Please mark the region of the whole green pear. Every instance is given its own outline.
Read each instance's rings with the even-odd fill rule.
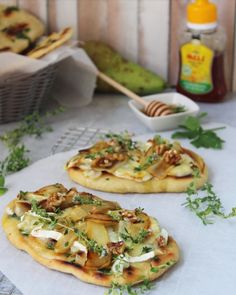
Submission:
[[[82,46],[88,55],[94,63],[98,69],[100,71],[112,78],[132,91],[139,95],[143,95],[154,94],[162,91],[165,89],[166,85],[165,81],[159,76],[135,63],[129,61],[124,58],[112,48],[108,45],[102,42],[96,41],[88,41]],[[110,93],[117,93],[117,90],[100,79],[98,79],[97,85],[97,89],[99,92]]]

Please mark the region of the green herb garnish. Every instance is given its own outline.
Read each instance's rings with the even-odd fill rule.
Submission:
[[[166,144],[167,140],[166,142],[166,139],[164,139],[159,135],[155,135],[153,139],[155,143],[159,145],[162,144]]]
[[[86,244],[86,245],[89,249],[89,250],[99,254],[100,256],[105,255],[107,255],[107,251],[103,246],[99,245],[96,241],[89,238],[88,237],[85,232],[81,231],[76,228],[75,228],[73,223],[69,226],[62,223],[60,221],[59,217],[56,216],[56,214],[49,213],[38,204],[37,201],[33,200],[32,202],[31,200],[31,211],[37,214],[42,221],[43,219],[46,225],[51,229],[56,227],[57,226],[63,228],[68,231],[66,232],[72,231],[76,234],[78,238],[83,240]],[[66,245],[65,243],[65,247],[67,247]]]
[[[134,295],[143,294],[148,291],[149,291],[153,288],[153,284],[147,279],[144,280],[144,281],[137,286],[132,286],[129,284],[122,285],[118,283],[114,282],[112,282],[111,286],[108,291],[105,292],[105,295],[126,295],[126,294],[130,295]]]
[[[143,242],[143,241],[147,236],[149,233],[149,231],[144,229],[141,229],[137,235],[138,236],[131,236],[127,229],[128,228],[124,228],[125,232],[124,233],[120,233],[121,238],[125,241],[130,241],[135,244],[139,244],[139,243]]]
[[[138,166],[133,169],[138,172],[139,171],[145,170],[146,169],[150,166],[158,159],[158,155],[155,153],[154,153],[146,158],[144,163],[139,165]]]
[[[29,151],[26,149],[25,145],[21,144],[10,149],[10,153],[8,155],[4,160],[0,162],[0,172],[4,174],[4,175],[21,170],[29,165],[30,160],[29,159],[26,155]]]
[[[123,219],[121,213],[121,211],[119,210],[112,210],[114,211],[109,210],[107,213],[108,216],[109,214],[110,218],[111,216],[113,220],[118,221],[122,220]]]
[[[152,272],[156,273],[163,269],[164,269],[168,268],[176,263],[176,262],[175,260],[171,260],[167,262],[156,267],[151,267],[150,271],[151,269],[151,273]]]
[[[169,105],[169,106],[173,112],[173,113],[177,113],[186,112],[187,110],[185,106],[181,105]]]
[[[148,253],[153,250],[153,248],[149,246],[144,246],[142,249],[141,255],[142,254]]]
[[[100,206],[102,205],[102,201],[96,199],[88,196],[78,195],[77,195],[73,198],[73,202],[77,204],[84,205],[88,204],[92,204],[96,206]]]
[[[172,133],[172,138],[176,139],[181,138],[187,138],[191,140],[190,143],[196,147],[198,148],[203,147],[205,148],[222,149],[222,145],[225,141],[219,137],[215,132],[215,131],[220,130],[226,128],[224,127],[217,128],[211,129],[204,129],[201,125],[201,119],[207,115],[207,113],[203,113],[198,116],[199,117],[194,117],[190,116],[186,118],[182,125],[179,126],[185,130],[183,131],[178,131],[173,134]]]
[[[199,173],[196,168],[196,172],[194,176],[194,180],[189,185],[186,192],[187,196],[185,203],[183,203],[183,206],[187,207],[199,217],[204,225],[212,224],[214,220],[212,218],[217,216],[226,219],[236,217],[236,207],[233,207],[229,214],[224,214],[224,208],[222,204],[220,199],[213,190],[213,185],[208,182],[204,184],[202,188],[199,190],[196,189],[196,185],[195,183],[197,178],[199,178]]]
[[[55,245],[54,241],[50,240],[49,240],[46,245],[47,249],[54,250],[55,246]]]
[[[7,189],[8,190],[5,186],[5,177],[2,175],[0,175],[0,196],[1,196],[6,193]]]
[[[26,156],[29,151],[24,144],[21,143],[21,142],[25,136],[30,136],[41,137],[42,134],[47,131],[52,131],[52,128],[46,123],[45,119],[52,115],[56,115],[64,110],[60,108],[54,111],[46,113],[42,118],[37,111],[25,117],[18,127],[13,130],[5,132],[4,134],[0,135],[0,139],[3,143],[8,149],[8,154],[6,158],[0,161],[0,174],[3,178],[7,175],[11,173],[16,172],[24,168],[29,165],[30,159]],[[6,189],[0,186],[0,193],[6,192]]]
[[[109,133],[105,135],[105,137],[111,140],[113,140],[119,144],[120,146],[126,150],[134,150],[136,148],[137,144],[137,142],[132,140],[131,135],[126,131],[124,132],[119,134],[113,133]]]

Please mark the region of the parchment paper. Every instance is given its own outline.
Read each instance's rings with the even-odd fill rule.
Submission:
[[[174,295],[221,295],[226,294],[231,295],[235,294],[236,286],[236,220],[223,220],[219,219],[212,225],[204,226],[198,218],[181,205],[185,199],[185,194],[152,194],[142,195],[134,194],[124,195],[96,192],[79,186],[70,181],[63,167],[65,163],[76,151],[64,152],[39,161],[22,171],[7,178],[7,184],[10,189],[0,200],[0,215],[2,215],[5,205],[21,190],[26,191],[36,190],[42,186],[61,181],[67,188],[75,186],[80,190],[92,192],[102,197],[117,201],[126,208],[142,207],[149,214],[158,218],[160,222],[178,242],[181,252],[181,260],[176,266],[162,277],[156,281],[155,287],[149,294]],[[14,248],[7,240],[1,227],[0,232],[0,270],[26,295],[63,295],[67,294],[72,295],[84,294],[88,295],[103,294],[106,289],[84,283],[70,275],[47,269],[36,262],[27,254]],[[202,149],[195,149],[183,139],[184,146],[190,147],[204,157],[210,171],[210,180],[214,185],[214,189],[220,197],[227,211],[236,204],[236,175],[235,171],[236,163],[235,151],[236,141],[236,129],[229,127],[219,132],[226,142],[223,150],[218,151]],[[144,139],[149,138],[150,135],[140,137]],[[171,135],[167,131],[164,135]]]

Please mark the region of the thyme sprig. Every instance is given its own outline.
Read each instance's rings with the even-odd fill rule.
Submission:
[[[122,285],[118,283],[114,282],[112,282],[111,286],[108,291],[105,292],[105,295],[126,295],[126,294],[130,295],[134,295],[143,294],[148,291],[149,291],[153,288],[153,284],[148,279],[144,279],[144,281],[137,286],[133,286],[129,284]]]
[[[177,262],[174,260],[169,260],[171,261],[167,261],[167,262],[162,264],[155,267],[151,266],[151,267],[150,271],[156,273],[158,273],[160,270],[168,268],[175,264]]]
[[[0,175],[0,197],[2,195],[8,190],[5,186],[5,178],[4,177]]]
[[[32,113],[24,118],[17,128],[6,132],[0,136],[0,141],[7,147],[8,151],[8,155],[4,159],[0,161],[0,177],[5,180],[5,176],[11,173],[21,170],[29,165],[30,161],[29,157],[26,155],[29,151],[25,145],[21,142],[24,137],[27,136],[41,137],[44,132],[52,131],[52,129],[45,120],[50,117],[59,114],[64,110],[61,107],[51,112],[47,112],[43,117],[37,112]],[[0,186],[0,190],[3,195],[4,191]]]
[[[72,231],[75,233],[78,238],[83,240],[90,251],[94,252],[100,255],[101,256],[103,256],[107,254],[107,250],[102,246],[98,244],[95,240],[89,238],[86,234],[86,233],[72,226],[69,226],[62,223],[60,221],[57,217],[58,214],[49,213],[38,204],[34,199],[31,203],[32,204],[31,209],[32,212],[36,214],[47,223],[49,228],[52,229],[58,226],[65,229],[67,232]]]
[[[127,229],[128,228],[124,228],[124,231],[126,232],[120,233],[121,238],[126,241],[130,241],[135,244],[139,244],[139,243],[143,242],[143,241],[147,236],[149,233],[149,231],[144,229],[141,229],[137,235],[135,236],[130,235],[130,234]]]
[[[132,139],[132,135],[127,131],[125,131],[119,134],[113,133],[112,132],[105,135],[105,137],[111,140],[113,140],[118,143],[121,147],[127,150],[134,150],[137,146],[138,141],[133,141]]]
[[[189,185],[186,192],[187,196],[186,201],[182,205],[188,208],[195,213],[197,217],[201,219],[202,223],[205,225],[214,223],[214,217],[219,217],[225,219],[236,217],[236,207],[232,208],[230,213],[226,214],[224,212],[224,208],[220,199],[214,191],[212,184],[208,182],[204,184],[202,188],[199,190],[196,189],[196,180],[200,177],[199,170],[195,170],[194,180]]]
[[[81,195],[77,194],[79,195],[76,195],[73,199],[73,201],[77,204],[83,205],[88,204],[92,204],[96,206],[100,206],[102,205],[102,201],[100,200],[98,200],[94,198]]]

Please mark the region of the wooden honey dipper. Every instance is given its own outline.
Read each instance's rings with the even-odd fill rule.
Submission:
[[[144,106],[144,113],[151,117],[164,116],[168,115],[173,114],[172,110],[167,104],[154,100],[150,102],[137,95],[133,92],[128,89],[105,74],[101,72],[98,72],[97,74],[99,78],[103,80],[116,89],[135,101],[140,104]]]

